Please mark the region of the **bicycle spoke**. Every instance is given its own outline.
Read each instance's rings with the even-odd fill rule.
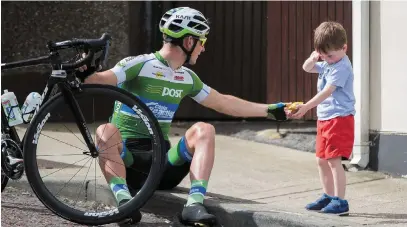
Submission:
[[[115,133],[112,134],[106,141],[106,142],[110,140],[110,139],[120,130],[116,129]],[[101,138],[102,138],[104,131],[103,131],[102,135],[100,137],[99,142]],[[106,127],[104,127],[104,130],[105,130]]]
[[[47,137],[55,140],[62,143],[78,149],[82,151],[88,152],[88,151],[73,145],[67,143],[52,137],[44,134],[42,132],[41,135],[43,135]]]
[[[64,125],[67,130],[68,128],[68,132],[69,131],[83,144],[87,147],[86,143],[84,142],[73,132],[64,124],[62,125]]]
[[[87,146],[77,135],[64,124],[62,125],[75,136],[80,142],[86,146]],[[58,115],[61,121],[62,118],[63,120],[63,118],[59,112]]]
[[[63,185],[63,186],[57,194],[58,195],[63,189],[63,187],[64,189],[66,185],[78,174],[82,169],[89,161],[89,160],[74,174],[73,178],[72,176],[71,178],[68,182]],[[92,159],[90,156],[89,159]]]
[[[139,151],[137,152],[133,152],[136,153],[152,153],[152,150],[147,151],[143,150],[136,149],[132,149],[132,151]],[[118,145],[122,143],[124,141],[120,141],[122,142],[119,142],[115,144],[111,145],[113,146],[108,147],[105,149],[99,151],[99,154],[103,153],[106,150],[110,148]],[[133,143],[131,142],[129,143],[127,143],[131,145],[132,144],[138,144],[134,142]]]
[[[143,174],[148,175],[148,173],[143,172],[132,167],[126,167],[125,165],[120,163],[107,158],[103,157],[100,155],[99,154],[99,158],[103,158],[104,160],[108,160],[117,164],[121,165],[125,167],[133,170]]]
[[[120,176],[106,163],[105,163],[108,168],[111,169],[113,173],[115,173],[116,176]],[[133,191],[137,191],[129,185],[127,183],[128,188],[132,189]],[[99,164],[100,166],[100,161]]]
[[[74,206],[75,208],[75,206],[78,201],[80,193],[82,190],[83,186],[85,182],[90,169],[90,167],[89,167],[88,171],[85,177],[85,179],[81,185],[80,192],[79,190],[78,196],[75,202]],[[91,165],[90,166],[92,165],[93,159],[92,160]],[[95,184],[96,186],[96,181]]]
[[[68,166],[73,165],[87,158],[91,158],[87,156],[86,158],[85,156],[85,158],[75,162],[71,164],[68,164],[63,168],[53,172],[43,177],[41,177],[42,179],[50,175],[60,171],[64,169]]]
[[[47,156],[82,156],[85,154],[57,154],[53,155],[38,155],[36,156],[41,156],[41,157],[45,156],[49,157]]]

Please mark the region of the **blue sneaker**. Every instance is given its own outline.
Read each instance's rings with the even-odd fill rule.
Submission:
[[[320,213],[333,214],[341,216],[345,216],[349,215],[349,206],[347,200],[343,200],[337,197],[332,197],[332,199],[330,203],[320,211],[322,212]]]
[[[318,199],[318,200],[312,203],[308,204],[307,204],[305,208],[308,210],[318,211],[322,209],[330,203],[332,199],[333,198],[325,193]]]

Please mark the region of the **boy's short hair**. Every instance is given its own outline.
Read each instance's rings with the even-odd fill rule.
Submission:
[[[332,21],[322,22],[315,30],[314,37],[314,47],[318,52],[327,53],[328,51],[332,51],[341,49],[346,43],[347,45],[347,37],[346,32],[342,25],[340,23]]]

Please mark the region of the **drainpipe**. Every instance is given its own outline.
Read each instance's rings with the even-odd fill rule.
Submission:
[[[152,41],[151,43],[152,37],[152,25],[151,27],[152,21],[152,2],[150,1],[145,1],[145,5],[144,3],[145,9],[145,20],[146,38],[146,44],[145,48],[146,48],[145,52],[148,53],[150,53],[152,49]]]
[[[352,157],[350,163],[352,165],[363,169],[367,167],[369,160],[370,145],[369,138],[369,120],[370,116],[369,111],[369,93],[370,89],[369,76],[369,63],[370,59],[369,50],[369,28],[370,24],[369,17],[369,1],[354,0],[352,3],[352,27],[353,53],[354,87],[356,102],[355,106],[356,110],[355,121],[355,137]]]

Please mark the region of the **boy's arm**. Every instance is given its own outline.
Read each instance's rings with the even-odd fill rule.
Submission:
[[[337,69],[339,68],[333,70],[331,74],[326,77],[327,81],[327,82],[323,90],[317,94],[309,101],[305,104],[301,105],[298,106],[298,110],[295,114],[289,115],[293,118],[300,118],[309,110],[315,107],[325,100],[326,99],[335,91],[337,87],[344,87],[345,84],[347,80],[350,75],[349,71],[341,68]]]
[[[303,70],[309,73],[319,73],[319,72],[321,68],[320,64],[317,63],[319,58],[319,53],[315,51],[313,51],[308,59],[307,58],[303,65]]]
[[[336,86],[331,84],[327,84],[322,91],[318,93],[310,100],[305,104],[303,105],[305,106],[307,110],[309,110],[315,107],[320,104],[320,103],[326,99],[335,91],[336,87]]]

